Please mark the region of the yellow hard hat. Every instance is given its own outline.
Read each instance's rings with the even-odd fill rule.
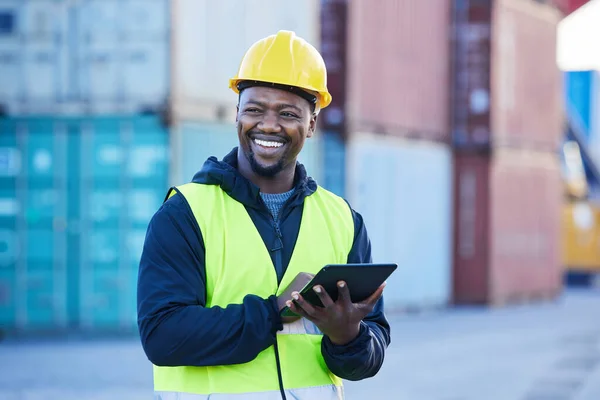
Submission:
[[[256,42],[248,49],[243,58],[237,75],[229,81],[229,88],[237,93],[245,87],[268,84],[282,85],[291,91],[310,100],[311,95],[295,88],[299,88],[313,93],[312,97],[316,96],[316,102],[320,108],[326,108],[331,102],[332,98],[327,88],[327,75],[325,63],[317,49],[303,39],[296,36],[294,32],[282,30],[275,35],[271,35]]]

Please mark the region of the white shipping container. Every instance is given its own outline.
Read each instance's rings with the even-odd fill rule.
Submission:
[[[45,104],[56,101],[64,92],[64,87],[61,81],[62,76],[61,71],[66,67],[66,39],[68,23],[67,9],[62,3],[49,0],[29,1],[10,0],[0,3],[0,13],[4,22],[0,35],[0,102],[10,110],[30,102]]]
[[[95,0],[79,1],[57,0],[4,0],[0,5],[0,14],[4,22],[0,30],[0,104],[13,115],[41,113],[59,114],[68,113],[129,113],[161,106],[166,100],[169,82],[169,0]]]
[[[201,170],[204,163],[209,157],[214,156],[220,160],[234,148],[238,145],[238,138],[235,123],[214,123],[191,121],[185,121],[178,124],[171,132],[171,145],[172,153],[170,169],[171,173],[170,180],[170,185],[179,185],[191,181],[195,173]],[[322,139],[318,133],[304,143],[305,145],[297,160],[304,165],[309,175],[320,184],[323,170]]]
[[[255,41],[281,30],[292,30],[318,48],[320,35],[319,22],[319,0],[306,0],[298,2],[275,0],[247,0],[243,1],[229,0],[212,1],[206,0],[172,0],[172,41],[173,45],[172,58],[172,83],[173,104],[176,119],[207,119],[206,109],[213,109],[217,106],[235,105],[237,97],[228,87],[228,80],[235,75],[245,52]],[[210,111],[208,118],[214,118],[214,111]]]
[[[438,307],[449,303],[451,289],[452,247],[451,205],[452,190],[451,150],[444,145],[426,142],[411,142],[404,139],[367,134],[354,134],[348,144],[347,157],[347,192],[350,203],[363,217],[372,243],[373,262],[398,262],[399,268],[389,279],[385,290],[386,306],[391,309],[401,309],[415,307]]]
[[[112,0],[92,0],[82,4],[78,11],[78,38],[79,86],[82,99],[93,106],[97,104],[105,110],[112,105],[118,104],[118,110],[135,111],[135,107],[155,107],[165,100],[168,90],[168,67],[169,63],[168,38],[169,4],[167,0],[122,1]]]

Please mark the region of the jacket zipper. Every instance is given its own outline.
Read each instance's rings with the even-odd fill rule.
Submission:
[[[282,256],[281,254],[283,247],[282,235],[278,225],[271,214],[271,219],[277,236],[278,242],[276,248],[272,250],[275,251],[275,266],[278,283],[279,285],[279,272],[281,272],[281,276],[283,276],[282,263]],[[277,334],[276,336],[274,346],[276,361],[280,391],[282,396],[282,400],[286,400],[285,390],[284,388],[279,354],[277,342]]]
[[[281,253],[283,246],[282,234],[277,223],[272,215],[263,202],[264,207],[267,211],[270,216],[272,224],[276,234],[278,242],[275,247],[270,250],[275,252],[275,270],[277,278],[278,286],[280,281],[278,272],[281,271],[283,277],[282,260]],[[274,345],[274,349],[278,376],[278,381],[281,395],[283,400],[287,400],[286,398],[281,368],[280,357],[278,349],[277,338],[276,334]]]

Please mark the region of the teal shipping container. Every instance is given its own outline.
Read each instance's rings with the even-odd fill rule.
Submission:
[[[0,329],[9,332],[48,332],[70,330],[98,332],[103,331],[136,331],[136,285],[139,261],[148,223],[161,204],[168,188],[168,135],[157,118],[150,116],[61,118],[12,118],[0,120]]]

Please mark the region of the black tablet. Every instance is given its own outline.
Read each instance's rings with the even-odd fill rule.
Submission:
[[[348,286],[353,303],[361,302],[369,297],[397,268],[397,264],[393,263],[384,263],[380,264],[332,264],[324,266],[300,292],[304,299],[313,305],[323,307],[322,303],[312,288],[316,285],[322,285],[333,301],[337,301],[338,293],[337,282],[341,281],[345,281]],[[281,316],[296,316],[287,306],[281,312]]]

